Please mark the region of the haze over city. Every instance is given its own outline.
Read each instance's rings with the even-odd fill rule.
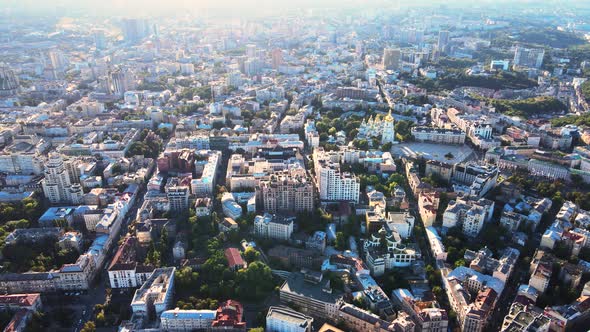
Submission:
[[[7,331],[40,331],[375,332],[590,331],[590,2],[583,1],[221,0],[103,0],[5,0],[0,2],[0,329]]]

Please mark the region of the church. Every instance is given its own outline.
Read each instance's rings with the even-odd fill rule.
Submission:
[[[381,138],[381,144],[390,143],[395,143],[394,119],[392,115],[390,110],[388,114],[383,117],[379,114],[374,118],[371,116],[367,121],[363,120],[358,130],[357,138],[362,139]]]

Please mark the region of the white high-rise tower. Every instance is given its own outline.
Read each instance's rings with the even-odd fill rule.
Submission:
[[[81,203],[82,189],[80,185],[72,185],[69,175],[61,155],[55,153],[51,153],[45,166],[44,175],[45,177],[42,182],[43,191],[45,195],[51,203],[73,203],[77,204]]]

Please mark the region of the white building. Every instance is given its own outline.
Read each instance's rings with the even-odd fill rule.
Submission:
[[[492,216],[495,202],[485,199],[474,200],[469,198],[458,197],[456,201],[451,201],[443,215],[443,227],[448,228],[458,226],[462,227],[463,233],[473,237],[477,235],[482,228],[485,222],[489,221]]]
[[[131,303],[131,306],[133,313],[152,319],[160,315],[170,307],[173,301],[174,279],[175,267],[156,268],[148,279],[135,293]]]
[[[54,153],[49,156],[49,159],[45,165],[44,173],[45,177],[42,182],[43,191],[48,200],[52,203],[68,203],[81,204],[83,199],[83,192],[81,187],[78,183],[73,185],[70,181],[70,177],[64,165],[64,162],[61,155]]]
[[[275,306],[269,308],[266,318],[266,332],[310,332],[312,328],[313,318],[286,307],[273,307]]]
[[[314,151],[314,163],[315,167],[317,184],[321,200],[334,201],[349,201],[358,203],[360,191],[360,181],[354,174],[340,171],[340,166],[339,162],[335,162],[325,155],[324,150],[320,148],[316,148]]]
[[[216,310],[181,310],[177,308],[173,310],[167,310],[162,313],[160,317],[161,324],[160,325],[160,329],[164,331],[185,331],[204,330],[208,330],[215,319],[216,314]]]
[[[224,193],[221,200],[223,213],[228,217],[235,219],[237,219],[241,216],[243,211],[241,206],[237,203],[234,197],[231,193]]]
[[[221,151],[209,151],[208,154],[207,161],[204,163],[195,162],[198,168],[202,168],[201,176],[199,178],[191,180],[191,188],[192,194],[198,197],[206,197],[212,195],[215,185],[216,174],[221,158]]]
[[[294,218],[287,218],[266,213],[263,215],[259,215],[255,217],[254,222],[254,230],[256,235],[260,237],[273,239],[282,240],[286,241],[290,239],[293,232]]]
[[[364,242],[364,247],[366,255],[365,260],[371,272],[375,276],[379,276],[384,275],[385,271],[390,270],[396,267],[408,267],[417,259],[417,251],[403,244],[399,235],[394,229],[389,235],[383,227],[377,235],[372,234],[371,237]],[[381,239],[384,238],[387,244],[386,248],[381,248]]]

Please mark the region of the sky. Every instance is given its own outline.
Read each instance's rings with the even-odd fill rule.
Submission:
[[[560,4],[564,6],[575,4],[583,4],[589,0],[480,0],[476,1],[470,0],[323,0],[0,0],[0,11],[5,12],[57,15],[61,14],[94,15],[115,15],[127,16],[184,14],[210,10],[219,11],[226,11],[231,15],[248,15],[285,9],[342,8],[350,7],[369,8],[379,8],[383,7],[394,8],[401,8],[418,5],[447,6],[470,8],[475,6],[498,5],[503,3],[516,4],[530,4],[533,9],[549,4]]]

